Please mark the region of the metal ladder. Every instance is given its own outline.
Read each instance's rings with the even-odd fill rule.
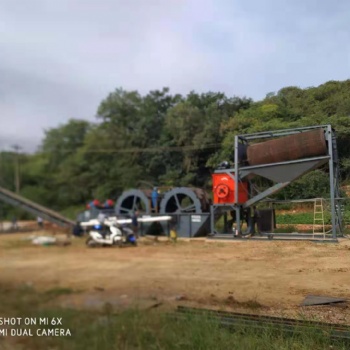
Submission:
[[[323,199],[321,198],[316,198],[314,204],[314,214],[313,233],[313,239],[316,233],[317,234],[322,233],[323,235],[324,240],[325,238],[325,231],[324,216],[323,203]],[[322,227],[322,232],[315,232],[315,225],[321,225]]]

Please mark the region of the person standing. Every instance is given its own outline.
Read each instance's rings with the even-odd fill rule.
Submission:
[[[106,215],[104,213],[100,212],[98,215],[97,219],[101,225],[104,225],[106,219]]]
[[[260,228],[260,213],[256,206],[253,206],[253,234],[255,234],[255,227],[256,225],[258,235],[261,235]]]
[[[152,203],[152,208],[155,213],[159,212],[158,211],[158,191],[157,187],[154,187],[151,195]]]
[[[16,231],[18,230],[18,227],[17,220],[16,216],[13,216],[12,219],[12,229]]]
[[[42,218],[38,216],[37,219],[38,228],[41,229],[43,228],[43,219]]]
[[[134,234],[137,239],[138,237],[138,230],[139,226],[138,219],[139,212],[137,210],[135,211],[134,212],[132,218],[132,229]]]

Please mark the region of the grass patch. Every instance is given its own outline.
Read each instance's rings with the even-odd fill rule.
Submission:
[[[297,226],[292,225],[288,225],[284,227],[279,227],[273,231],[276,233],[290,233],[299,232],[297,228],[295,227]]]
[[[58,297],[62,295],[67,295],[75,293],[75,292],[73,289],[69,288],[56,287],[48,290],[44,292],[44,295],[49,298],[54,298]]]
[[[276,223],[279,224],[287,224],[291,225],[300,224],[313,224],[314,220],[314,213],[312,212],[304,212],[300,213],[287,213],[283,214],[279,213],[276,214]],[[325,224],[330,224],[331,222],[331,217],[330,213],[325,211],[324,214],[324,220]]]
[[[35,325],[31,326],[34,337],[2,337],[0,347],[6,349],[54,349],[71,350],[140,349],[151,350],[162,349],[166,350],[221,349],[267,350],[280,349],[290,350],[329,349],[347,349],[346,344],[340,343],[333,343],[326,334],[315,330],[306,332],[286,334],[280,330],[265,328],[252,329],[244,326],[237,326],[233,329],[224,328],[221,324],[207,317],[190,316],[178,319],[156,310],[146,310],[131,309],[115,314],[112,305],[106,304],[105,308],[100,312],[73,310],[45,306],[43,295],[49,295],[53,297],[70,294],[73,290],[62,288],[55,288],[42,293],[35,291],[31,286],[23,286],[19,288],[0,286],[0,295],[2,302],[0,306],[1,317],[15,316],[19,317],[52,318],[62,318],[62,325],[58,328],[69,329],[73,336],[61,337],[36,337],[36,329],[49,329],[55,326]],[[253,309],[259,306],[254,302],[248,302]]]
[[[241,302],[237,300],[231,295],[225,300],[225,304],[229,306],[238,306],[249,309],[253,310],[257,310],[265,307],[255,299],[251,299],[246,301]]]

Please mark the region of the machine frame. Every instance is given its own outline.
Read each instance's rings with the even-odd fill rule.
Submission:
[[[335,241],[338,235],[342,235],[342,220],[339,202],[339,162],[337,149],[335,132],[330,125],[313,126],[280,130],[255,133],[243,135],[236,135],[234,142],[234,152],[235,162],[233,168],[220,170],[216,170],[215,173],[224,173],[234,179],[235,193],[234,203],[218,204],[211,205],[211,231],[214,235],[219,233],[215,228],[215,217],[224,211],[235,210],[236,214],[236,234],[241,235],[241,213],[244,209],[252,206],[269,196],[280,190],[310,171],[314,170],[327,163],[329,166],[330,190],[331,217],[332,219],[332,237]],[[248,145],[251,141],[259,139],[268,139],[286,136],[321,128],[324,129],[327,148],[327,154],[323,156],[312,157],[289,161],[249,166],[239,163],[239,143]],[[250,197],[248,201],[243,204],[238,204],[239,187],[239,183],[250,174],[258,175],[272,180],[275,184],[257,195]]]

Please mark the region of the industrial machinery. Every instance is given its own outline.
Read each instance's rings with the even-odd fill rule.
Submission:
[[[164,214],[173,213],[194,213],[201,214],[199,213],[209,212],[209,207],[210,205],[208,196],[204,190],[200,188],[193,188],[182,187],[178,188],[174,188],[164,194],[164,196],[160,204],[160,213]]]
[[[332,239],[342,232],[342,221],[339,201],[338,174],[339,166],[335,134],[330,125],[320,125],[307,127],[264,132],[235,136],[234,145],[234,163],[231,167],[230,162],[223,162],[212,175],[212,200],[203,189],[186,187],[164,188],[157,198],[156,209],[152,200],[152,185],[147,189],[131,189],[123,192],[118,199],[114,208],[114,212],[117,216],[128,217],[137,209],[144,218],[155,217],[159,215],[171,215],[173,220],[160,222],[145,221],[142,227],[143,232],[158,231],[162,234],[168,232],[171,225],[176,225],[178,235],[184,237],[194,237],[205,236],[211,233],[217,237],[222,233],[228,233],[240,236],[255,227],[252,217],[256,210],[255,205],[283,188],[307,173],[328,163],[330,183],[330,197],[332,220]],[[265,232],[273,231],[275,224],[275,215],[273,209],[259,210],[259,215],[264,221],[263,228]],[[269,187],[262,191],[257,190],[256,181],[258,177],[264,178]],[[91,219],[98,216],[98,212],[89,211],[90,217],[84,216],[84,220]],[[224,232],[218,228],[220,217],[224,217]],[[247,221],[248,231],[243,233],[241,222]],[[231,220],[227,221],[227,214],[231,214]],[[157,231],[153,225],[158,225]]]
[[[179,237],[196,237],[209,235],[210,229],[210,203],[209,195],[201,188],[177,187],[173,188],[159,188],[163,191],[159,192],[157,208],[153,208],[152,201],[152,189],[131,189],[124,191],[117,200],[113,211],[109,211],[105,209],[92,208],[78,215],[78,222],[85,222],[96,218],[101,211],[109,217],[116,215],[119,217],[129,218],[136,209],[140,213],[141,231],[145,234],[158,234],[163,235],[170,231],[170,226],[176,225],[177,233]],[[162,217],[167,214],[171,214],[173,218],[171,222],[162,220],[147,220],[151,216],[156,219],[159,215]]]
[[[308,127],[264,132],[235,136],[234,150],[235,162],[233,168],[226,164],[214,172],[212,176],[214,201],[211,207],[211,233],[219,233],[215,226],[218,217],[224,213],[232,212],[235,223],[235,233],[240,236],[242,234],[241,223],[245,213],[254,205],[280,190],[303,175],[328,163],[329,167],[332,225],[332,238],[336,240],[337,234],[341,234],[342,224],[340,206],[337,202],[339,197],[338,178],[338,159],[335,134],[330,125]],[[270,180],[273,184],[268,188],[260,193],[256,193],[253,186],[254,180],[257,176]],[[257,140],[261,142],[255,143],[250,143]]]
[[[198,213],[209,212],[209,201],[208,196],[204,190],[199,188],[176,187],[176,188],[169,189],[159,195],[159,211],[161,214],[172,213]],[[117,201],[115,207],[116,214],[127,215],[137,210],[142,213],[147,214],[152,213],[151,190],[131,189],[130,190],[124,191]]]
[[[137,210],[148,215],[151,211],[151,205],[150,200],[151,192],[150,190],[130,189],[131,190],[124,191],[117,201],[115,207],[115,211],[117,215],[129,215]]]
[[[222,173],[215,173],[212,175],[213,187],[213,204],[220,204],[235,203],[235,181],[233,172],[228,173],[224,172]],[[248,201],[249,194],[248,189],[248,182],[240,182],[238,185],[238,203],[242,204]]]
[[[138,210],[141,215],[147,216],[161,214],[159,215],[172,214],[173,216],[172,225],[176,225],[177,231],[179,237],[184,237],[193,236],[191,237],[206,236],[210,230],[210,203],[208,194],[204,190],[199,188],[179,187],[174,188],[168,188],[159,195],[157,210],[152,207],[152,203],[151,196],[152,190],[131,189],[123,192],[116,202],[115,211],[116,215],[130,215],[133,211]],[[170,228],[168,222],[156,222],[152,223],[146,223],[142,224],[141,230],[146,233],[155,232],[162,234],[166,234]]]

